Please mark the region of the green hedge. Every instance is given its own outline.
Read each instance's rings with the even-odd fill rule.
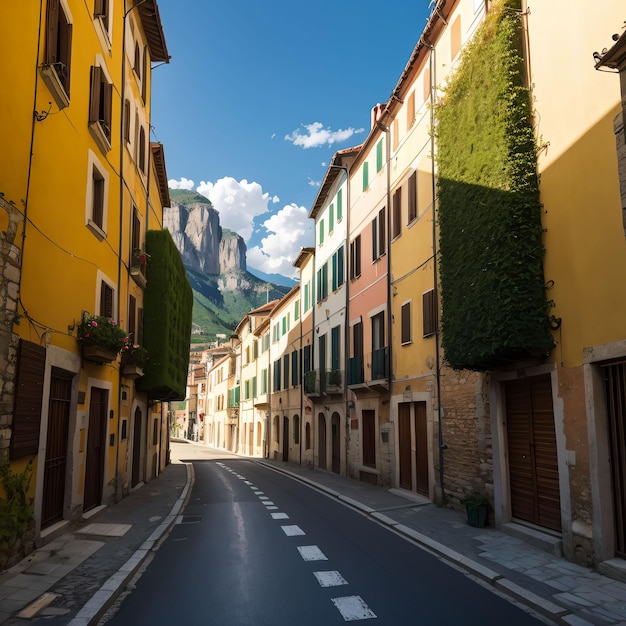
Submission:
[[[442,311],[442,344],[447,362],[456,369],[487,370],[527,356],[545,353],[553,347],[544,285],[541,210],[536,163],[537,148],[533,130],[529,92],[525,86],[518,2],[502,0],[497,3],[464,51],[460,64],[450,80],[436,111],[437,124],[438,206]]]
[[[148,357],[144,370],[144,376],[136,380],[136,385],[139,390],[147,393],[150,399],[170,401],[168,400],[184,399],[185,395],[189,356],[193,296],[180,255],[168,230],[148,231],[146,235],[146,251],[149,256],[147,267],[147,283],[144,295],[144,345],[148,353]]]

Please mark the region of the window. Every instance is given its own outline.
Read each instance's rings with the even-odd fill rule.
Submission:
[[[305,425],[305,449],[309,450],[311,447],[311,428],[310,423],[307,422]]]
[[[375,410],[362,410],[362,417],[363,441],[363,465],[369,467],[376,467],[376,447],[375,424]]]
[[[273,329],[272,342],[275,343],[279,341],[280,337],[280,323],[276,323],[273,327]]]
[[[401,192],[402,190],[400,186],[393,194],[392,205],[392,238],[398,237],[401,233],[401,217],[402,213],[401,200],[402,199]]]
[[[325,299],[328,295],[328,263],[326,263],[317,271],[317,301],[318,303]]]
[[[298,360],[298,351],[293,349],[291,356],[291,383],[293,387],[297,387],[299,383]]]
[[[311,369],[311,347],[312,346],[308,345],[303,347],[303,375],[312,370]]]
[[[110,17],[111,19],[110,11],[109,0],[94,0],[94,18],[98,20],[107,39],[107,42],[110,46]]]
[[[142,72],[142,60],[141,49],[138,42],[136,40],[134,51],[134,58],[133,69],[139,81],[141,81],[142,77],[141,70]]]
[[[387,362],[385,338],[385,313],[383,311],[371,317],[372,354],[371,371],[371,379],[374,380],[382,379],[387,377]]]
[[[361,275],[361,235],[358,235],[350,244],[350,278],[355,279]]]
[[[257,378],[255,375],[252,379],[252,397],[255,398],[257,397]]]
[[[288,389],[289,387],[290,378],[289,373],[290,355],[287,354],[283,356],[283,389]]]
[[[93,168],[92,181],[92,195],[93,199],[92,208],[92,216],[91,218],[94,224],[104,232],[104,223],[103,219],[104,215],[105,193],[106,184],[105,183],[105,179],[98,169],[95,165]]]
[[[460,16],[457,16],[451,27],[451,59],[454,60],[458,54],[461,48],[461,23]]]
[[[324,221],[322,218],[319,223],[319,243],[321,246],[324,242]]]
[[[344,275],[344,246],[341,246],[333,256],[332,259],[332,290],[335,291],[344,284],[345,280]]]
[[[294,444],[298,445],[300,441],[300,419],[298,415],[295,415],[293,419],[294,427],[294,433],[293,435],[294,439]]]
[[[406,302],[408,303],[403,304],[401,310],[401,344],[407,344],[411,342],[411,302]]]
[[[367,161],[363,163],[362,174],[362,190],[365,191],[368,189],[369,183],[368,167],[368,163]]]
[[[310,306],[310,282],[306,282],[304,286],[304,311],[308,310]]]
[[[141,224],[137,208],[133,207],[132,229],[131,236],[131,244],[134,252],[136,250],[141,250],[142,247],[141,242]]]
[[[408,183],[408,222],[409,224],[417,218],[417,171],[414,171],[410,177]]]
[[[336,326],[331,329],[331,360],[330,367],[332,371],[340,371],[340,354],[341,326]]]
[[[131,139],[130,127],[131,123],[131,106],[130,102],[127,98],[124,102],[123,123],[123,133],[124,139],[126,143],[130,143]]]
[[[114,289],[109,284],[102,280],[100,284],[100,292],[99,315],[104,317],[113,318],[114,302]]]
[[[141,171],[145,174],[146,170],[146,137],[145,130],[142,125],[139,130],[138,153],[138,164]]]
[[[49,0],[47,8],[46,41],[46,59],[47,71],[42,71],[45,82],[50,89],[59,108],[63,108],[69,104],[72,31],[71,19],[60,0]]]
[[[253,344],[253,358],[255,361],[258,357],[259,353],[258,344],[258,340],[254,340],[252,346]]]
[[[435,289],[431,289],[423,294],[423,336],[425,337],[434,335],[438,330],[438,323],[437,300]]]
[[[381,138],[376,145],[376,167],[377,173],[381,171],[383,167],[383,141]]]
[[[89,129],[97,144],[104,153],[108,152],[111,148],[111,133],[112,85],[101,66],[92,66],[91,71],[91,83],[89,117]]]
[[[377,217],[372,220],[372,261],[375,261],[385,253],[386,247],[385,209],[384,206],[379,212]]]
[[[266,352],[269,349],[270,345],[270,333],[268,332],[263,335],[262,340],[262,352]]]
[[[335,213],[335,207],[333,203],[331,203],[329,209],[329,233],[332,233],[334,229]]]
[[[246,400],[250,399],[250,380],[246,380],[244,383],[244,399]]]
[[[263,395],[267,393],[267,368],[266,368],[261,371],[261,395]]]
[[[343,198],[342,189],[339,189],[337,195],[337,213],[336,217],[338,222],[342,220],[343,214]]]
[[[294,304],[294,321],[298,321],[300,317],[300,300],[296,300]]]
[[[412,91],[408,98],[407,105],[407,129],[411,129],[415,121],[415,93],[416,92]]]
[[[273,388],[272,386],[273,391],[280,391],[281,379],[281,360],[279,359],[273,362],[273,368]]]

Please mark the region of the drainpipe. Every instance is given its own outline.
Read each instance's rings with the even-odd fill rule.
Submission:
[[[437,260],[438,251],[437,240],[436,184],[435,165],[436,146],[435,135],[436,78],[435,74],[436,68],[435,47],[426,41],[422,35],[421,41],[430,51],[429,61],[431,82],[430,89],[430,121],[431,131],[430,135],[432,160],[431,165],[432,216],[433,279],[435,299],[438,307],[439,298]],[[442,505],[446,503],[446,497],[444,485],[444,452],[447,448],[443,438],[442,423],[443,413],[441,404],[440,351],[440,331],[439,320],[437,320],[435,336],[436,385],[437,403],[438,438],[439,458],[439,475]]]

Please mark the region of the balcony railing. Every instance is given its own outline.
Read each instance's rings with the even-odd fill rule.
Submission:
[[[344,386],[344,378],[343,371],[331,369],[324,372],[324,385],[322,391],[329,394],[338,393],[342,393]]]
[[[348,385],[352,385],[363,384],[365,379],[364,376],[364,358],[361,354],[361,356],[351,357],[349,360]]]
[[[388,380],[389,374],[389,367],[388,348],[385,347],[374,351],[366,355],[353,357],[349,358],[348,385],[351,386],[365,385],[377,381],[384,381]]]
[[[320,380],[318,374],[318,370],[311,370],[306,372],[304,376],[304,391],[305,395],[310,396],[320,396]]]
[[[373,351],[371,357],[371,380],[374,381],[387,378],[389,374],[388,359],[388,349],[386,347]]]

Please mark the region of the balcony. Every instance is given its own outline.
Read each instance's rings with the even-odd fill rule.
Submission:
[[[321,395],[320,388],[320,380],[317,370],[311,370],[306,372],[304,376],[304,394],[309,397],[318,397]]]
[[[348,386],[360,386],[364,385],[365,378],[364,377],[364,358],[362,354],[361,356],[357,356],[349,358]]]
[[[328,395],[342,394],[344,390],[344,374],[342,370],[328,370],[324,372],[324,384],[322,390],[322,392]]]
[[[388,348],[385,347],[374,351],[364,356],[351,357],[349,360],[349,367],[347,384],[352,390],[380,388],[387,390],[389,387],[389,365]]]

